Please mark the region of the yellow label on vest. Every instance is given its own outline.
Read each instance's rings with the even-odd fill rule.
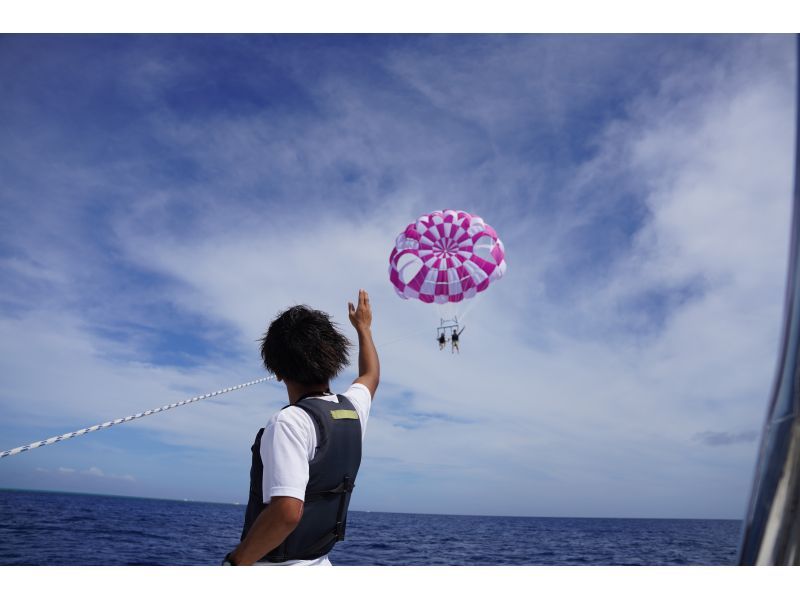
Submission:
[[[352,410],[333,410],[330,412],[333,419],[354,419],[359,420],[358,415],[356,411]]]

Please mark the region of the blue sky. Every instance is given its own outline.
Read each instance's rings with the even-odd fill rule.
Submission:
[[[277,311],[298,302],[326,309],[348,329],[345,306],[361,286],[371,293],[383,369],[353,508],[386,511],[559,516],[742,517],[747,497],[778,344],[787,253],[794,113],[794,39],[790,36],[556,36],[14,36],[0,36],[0,270],[4,283],[0,289],[0,448],[6,449],[262,376],[256,341]],[[0,461],[0,487],[21,487],[233,502],[246,501],[250,444],[259,426],[286,400],[279,384],[268,383]],[[397,299],[385,274],[394,236],[422,212],[454,207],[481,215],[498,231],[506,246],[509,273],[471,306],[461,356],[440,353],[432,339],[439,318],[434,308]],[[337,383],[342,390],[356,374],[351,368]]]

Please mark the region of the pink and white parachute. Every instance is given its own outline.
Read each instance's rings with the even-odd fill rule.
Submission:
[[[502,277],[506,269],[504,246],[494,230],[479,217],[462,211],[444,210],[421,216],[414,222],[410,223],[397,238],[389,260],[390,264],[389,271],[390,279],[398,295],[405,299],[417,299],[426,303],[457,303],[470,298],[483,291],[493,282]]]

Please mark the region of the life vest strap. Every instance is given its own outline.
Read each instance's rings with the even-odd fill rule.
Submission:
[[[306,493],[305,498],[306,501],[332,494],[342,494],[351,493],[355,487],[354,480],[349,476],[345,476],[344,480],[339,485],[332,489],[321,491]]]
[[[337,517],[337,521],[334,530],[337,540],[338,541],[344,540],[345,536],[347,499],[349,495],[354,487],[354,480],[350,475],[346,475],[340,485],[343,489],[340,494],[340,502]]]

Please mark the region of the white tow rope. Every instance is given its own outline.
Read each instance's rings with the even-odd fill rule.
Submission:
[[[0,452],[0,459],[11,456],[33,449],[48,445],[119,424],[181,406],[217,396],[270,380],[275,380],[276,376],[272,375],[196,397],[150,410],[89,427],[76,431]],[[423,334],[419,331],[378,345],[380,347]]]
[[[217,396],[270,380],[275,378],[275,376],[270,376],[255,380],[188,399],[125,417],[117,419],[69,433],[64,434],[41,441],[0,452],[0,459],[21,453],[29,450],[48,445],[102,429],[108,428],[112,426],[188,404]]]

